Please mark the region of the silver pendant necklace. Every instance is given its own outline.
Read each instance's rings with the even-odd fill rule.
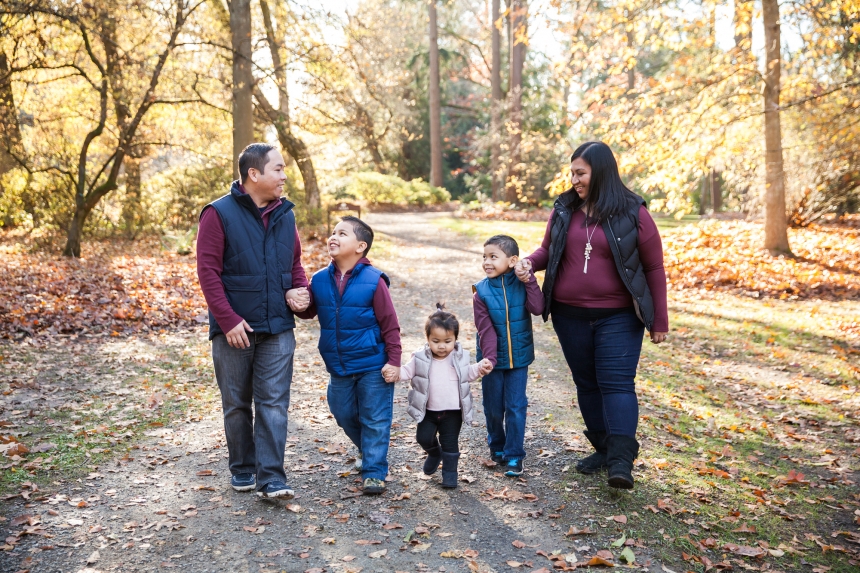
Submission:
[[[587,273],[588,262],[590,258],[590,253],[592,250],[591,239],[593,236],[596,229],[599,224],[599,217],[596,222],[594,227],[589,234],[588,228],[587,215],[586,216],[586,235],[587,241],[585,246],[585,250],[584,254],[585,258],[584,271],[583,269],[584,274],[588,274]]]

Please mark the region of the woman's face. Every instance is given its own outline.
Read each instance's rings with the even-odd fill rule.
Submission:
[[[591,171],[590,165],[580,157],[575,159],[571,163],[571,181],[573,189],[582,200],[586,200],[589,194],[589,190]]]

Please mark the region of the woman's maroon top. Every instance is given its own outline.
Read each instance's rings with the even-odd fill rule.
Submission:
[[[558,275],[553,289],[552,300],[574,307],[601,309],[633,307],[633,299],[618,273],[614,258],[600,224],[590,220],[586,229],[584,212],[580,209],[572,213],[565,249],[559,264]],[[646,208],[642,206],[639,213],[638,249],[646,280],[653,299],[655,314],[652,332],[668,332],[667,290],[661,239],[655,222]],[[551,214],[541,247],[529,256],[535,271],[545,270],[548,264],[552,215]],[[585,258],[586,232],[591,238],[592,249],[588,263],[587,273],[584,272]]]

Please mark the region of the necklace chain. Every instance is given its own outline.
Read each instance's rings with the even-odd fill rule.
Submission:
[[[585,250],[584,254],[585,258],[584,271],[583,269],[584,274],[588,274],[587,273],[588,262],[590,258],[590,253],[592,250],[591,239],[599,224],[599,217],[597,220],[593,229],[589,234],[588,227],[588,218],[586,215],[586,237],[587,241],[585,246]]]

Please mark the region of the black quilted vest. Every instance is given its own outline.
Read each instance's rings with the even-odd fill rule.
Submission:
[[[632,297],[637,315],[650,332],[654,319],[654,305],[639,256],[638,241],[639,209],[646,201],[636,196],[631,198],[627,209],[620,215],[612,216],[601,225],[611,249],[618,273]],[[557,198],[554,204],[554,212],[551,222],[549,256],[543,287],[544,303],[543,319],[548,320],[552,298],[552,292],[565,246],[572,213],[570,207],[575,195],[567,191]]]

